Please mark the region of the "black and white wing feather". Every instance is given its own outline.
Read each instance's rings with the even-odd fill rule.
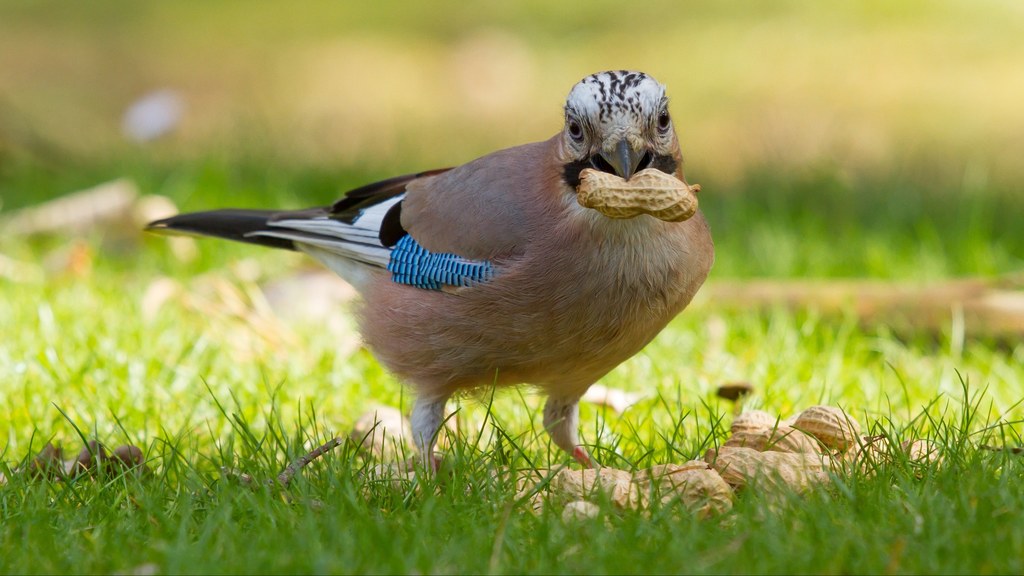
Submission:
[[[495,273],[491,262],[464,258],[454,253],[435,253],[424,248],[402,228],[401,209],[408,184],[420,178],[434,175],[448,170],[443,169],[393,178],[353,190],[332,206],[285,212],[231,209],[185,214],[150,223],[149,230],[212,236],[267,246],[302,251],[314,257],[359,289],[368,286],[376,270],[386,269],[394,282],[429,290],[466,287],[489,280]]]
[[[266,228],[248,233],[249,237],[291,241],[299,249],[314,247],[363,264],[383,268],[387,266],[391,255],[391,247],[381,240],[381,228],[386,216],[391,209],[401,204],[404,194],[390,197],[383,201],[362,209],[360,214],[347,222],[337,218],[325,210],[316,215],[284,213],[267,219]]]

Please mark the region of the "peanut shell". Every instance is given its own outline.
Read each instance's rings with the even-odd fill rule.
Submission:
[[[836,464],[871,476],[879,464],[891,461],[892,457],[885,436],[866,436],[861,438],[850,447]]]
[[[769,485],[784,485],[798,491],[802,491],[828,480],[826,457],[813,454],[773,452],[760,452],[750,448],[724,446],[716,450],[711,448],[705,455],[705,461],[717,471],[728,484],[738,489],[753,483],[765,483]]]
[[[733,493],[726,481],[704,461],[694,460],[681,465],[673,464],[657,465],[648,470],[639,472],[633,478],[634,485],[648,498],[660,496],[660,501],[665,505],[677,500],[700,517],[708,517],[731,510]]]
[[[754,430],[744,429],[736,430],[723,446],[732,447],[747,447],[763,452],[768,451],[775,452],[820,454],[821,450],[818,441],[813,437],[792,427],[780,425],[776,428],[770,427]]]
[[[817,438],[825,447],[843,452],[856,443],[861,433],[860,425],[851,417],[838,408],[827,406],[812,406],[798,415],[791,426]]]
[[[562,521],[568,523],[574,521],[584,520],[592,518],[597,518],[600,514],[600,507],[593,503],[582,500],[568,502],[562,512]]]
[[[874,473],[876,466],[891,463],[895,457],[894,449],[889,443],[884,436],[864,437],[844,455],[843,462],[853,466],[862,472],[869,475]],[[909,440],[902,442],[897,450],[903,451],[909,461],[922,464],[941,462],[939,446],[930,440],[919,439],[914,441]]]
[[[762,410],[749,410],[743,412],[735,417],[731,425],[731,433],[734,434],[741,431],[749,432],[756,431],[768,428],[774,428],[779,421],[776,417]]]
[[[936,443],[925,439],[920,439],[916,440],[903,442],[902,447],[910,460],[914,462],[925,463],[940,463],[942,459],[939,447]]]
[[[590,497],[596,492],[604,493],[616,506],[623,508],[639,508],[644,503],[640,492],[632,483],[632,476],[628,472],[611,468],[599,468],[579,470],[564,469],[557,473],[550,483],[551,489],[554,493],[567,500],[581,500]]]
[[[696,194],[700,189],[699,185],[690,186],[674,176],[656,169],[647,168],[636,173],[627,181],[616,175],[588,168],[581,171],[579,185],[577,189],[577,199],[580,205],[597,210],[610,218],[632,218],[645,213],[665,221],[678,222],[686,220],[693,216],[698,206]]]

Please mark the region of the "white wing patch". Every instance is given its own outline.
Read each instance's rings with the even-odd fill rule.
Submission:
[[[269,226],[281,229],[254,232],[250,235],[287,239],[302,245],[311,246],[336,255],[376,267],[385,268],[390,260],[392,250],[380,243],[379,234],[383,219],[389,209],[404,198],[404,194],[392,198],[368,208],[351,224],[329,218],[325,216],[305,219],[291,219],[268,222]]]

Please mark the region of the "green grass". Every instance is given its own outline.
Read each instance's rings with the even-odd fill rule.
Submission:
[[[918,469],[901,462],[881,469],[876,478],[846,477],[804,496],[764,497],[750,492],[739,499],[732,514],[702,521],[666,507],[645,513],[619,513],[603,504],[604,520],[565,525],[556,508],[535,516],[516,500],[509,481],[490,479],[493,462],[475,454],[453,463],[451,477],[413,487],[368,486],[358,475],[363,463],[350,452],[342,450],[315,467],[285,495],[271,488],[249,489],[216,477],[211,466],[238,458],[257,472],[295,446],[294,440],[269,433],[268,446],[241,445],[214,453],[208,463],[177,441],[155,443],[149,453],[162,472],[148,481],[122,476],[55,484],[18,482],[3,490],[5,572],[125,572],[152,562],[163,572],[551,572],[858,572],[1019,572],[1022,567],[1019,513],[1024,501],[1019,488],[1024,470],[1020,458],[977,452],[969,447],[975,442],[953,423],[933,431],[944,444],[945,467]]]
[[[0,281],[0,461],[10,481],[0,489],[0,573],[130,572],[155,566],[160,573],[193,572],[962,572],[1017,573],[1021,570],[1024,457],[978,450],[979,444],[1020,445],[1024,412],[1024,346],[973,340],[959,351],[948,333],[898,339],[884,326],[862,327],[852,318],[824,318],[811,311],[724,312],[701,298],[650,346],[604,379],[603,384],[650,395],[621,416],[586,404],[582,410],[582,435],[601,461],[625,469],[695,458],[726,436],[731,406],[713,396],[717,384],[747,379],[758,389],[747,405],[786,415],[818,402],[843,406],[871,431],[898,440],[927,437],[943,447],[941,467],[896,461],[868,476],[847,473],[807,495],[743,493],[725,516],[701,521],[675,508],[622,513],[603,502],[603,519],[566,525],[556,507],[534,516],[499,468],[556,467],[568,463],[539,430],[540,397],[527,390],[497,392],[493,403],[470,397],[453,404],[463,429],[439,479],[399,485],[368,481],[362,474],[374,463],[346,444],[311,466],[286,491],[263,485],[297,456],[335,434],[346,434],[357,416],[376,402],[408,407],[411,398],[364,350],[338,354],[340,333],[328,336],[317,322],[273,323],[272,331],[258,331],[225,311],[203,313],[185,296],[171,297],[155,315],[143,314],[143,294],[161,276],[180,281],[185,293],[214,299],[209,283],[220,280],[245,292],[306,267],[304,257],[215,241],[201,241],[195,261],[179,261],[163,237],[124,238],[98,232],[79,242],[92,254],[92,266],[77,275],[60,266],[59,254],[73,242],[68,238],[0,239],[0,253],[44,269],[38,282]],[[826,171],[801,175],[766,173],[703,199],[719,245],[714,279],[754,276],[871,276],[907,279],[1010,272],[1020,268],[1024,234],[1012,222],[1022,200],[998,189],[962,197],[956,188],[923,191],[906,182],[848,183]],[[55,173],[8,165],[0,186],[9,207],[51,195],[111,173],[130,174],[149,191],[171,195],[186,209],[266,203],[287,206],[324,202],[367,175],[279,170],[213,161],[170,169],[135,162]],[[129,443],[142,447],[153,475],[112,474],[62,481],[34,481],[10,474],[52,440],[74,454],[81,446],[80,434],[113,445]],[[241,469],[258,479],[255,490],[221,476],[221,466]]]

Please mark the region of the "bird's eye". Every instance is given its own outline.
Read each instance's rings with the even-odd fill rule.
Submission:
[[[582,127],[579,122],[571,118],[568,122],[568,132],[570,136],[573,140],[578,142],[582,141],[583,137],[583,131]]]
[[[658,130],[663,133],[667,131],[670,125],[670,119],[669,115],[667,111],[662,111],[659,116],[657,122]]]

